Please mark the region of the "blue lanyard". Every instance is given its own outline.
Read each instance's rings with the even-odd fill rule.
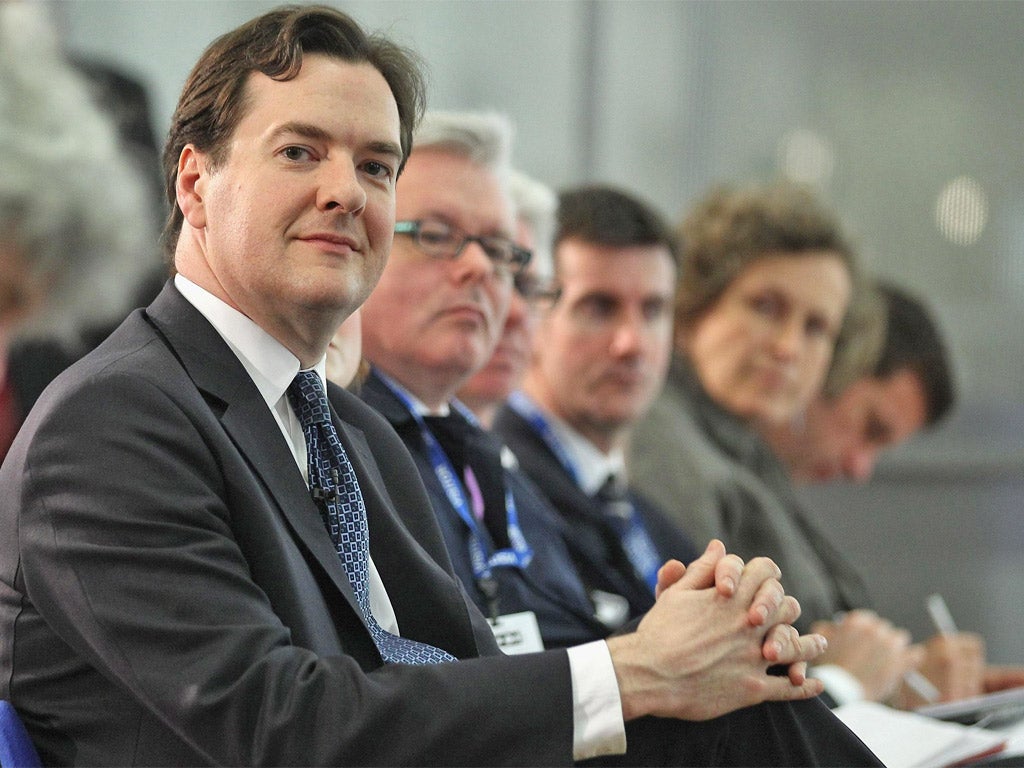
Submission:
[[[404,388],[376,369],[377,374],[388,388],[402,403],[417,424],[427,448],[429,461],[449,503],[469,529],[469,553],[474,576],[485,595],[492,601],[496,595],[496,586],[492,569],[502,567],[526,568],[532,559],[533,553],[522,532],[513,495],[509,489],[505,490],[507,530],[511,548],[493,550],[488,554],[489,547],[454,467],[449,458],[417,410],[409,393]],[[463,415],[467,416],[465,406],[456,401],[451,404]],[[475,418],[470,418],[471,423],[476,424]]]
[[[510,407],[526,420],[572,478],[576,485],[580,485],[581,481],[575,463],[572,459],[548,420],[531,398],[519,389],[509,395],[507,402]]]
[[[630,504],[630,514],[615,526],[628,557],[637,573],[653,591],[657,584],[657,573],[661,564],[660,557],[640,516]],[[509,406],[527,422],[556,457],[578,486],[580,486],[579,472],[569,453],[556,433],[550,422],[534,401],[521,391],[517,390],[510,395],[507,401]]]

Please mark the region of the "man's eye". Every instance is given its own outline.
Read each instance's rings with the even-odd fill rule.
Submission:
[[[429,231],[425,230],[421,232],[420,236],[423,241],[430,244],[441,245],[447,244],[453,241],[453,237],[450,233],[441,231]]]
[[[311,158],[311,154],[309,150],[303,147],[297,146],[287,146],[282,151],[282,155],[286,157],[288,160],[299,161],[307,160]]]
[[[615,310],[615,303],[611,300],[605,297],[592,297],[579,303],[578,310],[580,316],[590,321],[598,321],[603,320],[611,316]]]
[[[820,318],[809,318],[806,324],[807,335],[817,338],[823,337],[826,338],[831,338],[833,334],[831,325],[825,320]]]
[[[391,178],[393,175],[392,169],[387,165],[383,163],[375,161],[369,161],[364,166],[364,170],[370,175],[376,178]]]

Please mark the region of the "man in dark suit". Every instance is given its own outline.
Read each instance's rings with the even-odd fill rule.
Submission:
[[[623,449],[634,421],[647,409],[664,379],[671,343],[672,309],[676,272],[673,242],[659,215],[635,198],[613,189],[593,186],[560,194],[553,250],[558,300],[542,310],[536,333],[537,342],[520,391],[514,393],[495,418],[494,431],[514,453],[523,470],[547,496],[570,529],[569,547],[586,584],[625,596],[632,617],[652,606],[659,565],[670,557],[687,561],[696,556],[693,544],[681,530],[649,502],[627,488]]]
[[[323,403],[323,357],[335,329],[366,297],[382,271],[392,240],[395,182],[407,156],[424,88],[407,55],[383,38],[368,38],[350,18],[332,9],[304,5],[270,12],[213,42],[190,75],[173,121],[164,160],[173,212],[166,234],[178,275],[147,309],[134,312],[109,339],[59,377],[31,413],[0,474],[0,696],[14,701],[46,763],[103,765],[470,764],[567,764],[575,757],[625,753],[623,721],[633,735],[671,718],[684,760],[730,753],[729,724],[747,721],[750,703],[807,698],[820,688],[798,674],[820,645],[792,631],[793,601],[780,598],[777,572],[764,560],[743,564],[716,547],[669,586],[636,633],[592,646],[512,658],[499,655],[491,631],[456,581],[415,467],[391,428],[360,401],[333,386]],[[870,761],[860,745],[833,731],[827,753],[794,734],[794,713],[775,724],[768,738],[774,762]],[[611,729],[579,720],[576,708],[591,706],[590,678],[573,675],[603,657],[617,696],[606,709],[618,718]],[[726,660],[713,660],[685,616],[707,614],[714,627],[729,627]],[[833,724],[809,702],[792,702],[815,730]],[[771,660],[790,666],[788,679],[762,674]],[[692,722],[738,709],[716,729]],[[726,600],[717,581],[736,584]]]

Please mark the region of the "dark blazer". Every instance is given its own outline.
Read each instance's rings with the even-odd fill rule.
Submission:
[[[382,666],[320,516],[276,422],[242,365],[210,324],[169,284],[147,310],[135,311],[107,341],[60,376],[31,413],[0,473],[0,697],[14,701],[46,763],[98,765],[190,765],[570,763],[572,751],[571,681],[565,652],[422,667]],[[336,426],[356,470],[368,510],[372,557],[389,591],[402,634],[441,647],[462,659],[498,653],[490,630],[455,578],[426,496],[407,451],[384,420],[348,392],[329,386]]]
[[[568,540],[571,553],[588,588],[619,594],[629,601],[631,617],[639,616],[654,604],[654,596],[649,587],[636,574],[626,554],[618,534],[609,523],[599,503],[583,492],[570,474],[528,421],[510,407],[503,405],[496,417],[493,430],[514,453],[522,469],[547,497],[568,524],[571,534]],[[662,559],[676,558],[687,564],[699,555],[699,551],[680,529],[651,504],[635,493],[630,493],[630,500],[638,511]]]
[[[526,569],[500,568],[493,572],[499,588],[498,605],[501,614],[532,610],[537,617],[545,647],[563,647],[603,638],[609,631],[594,618],[594,609],[580,580],[565,544],[566,526],[544,497],[520,471],[505,471],[504,480],[514,499],[523,533],[533,550],[533,557]],[[360,396],[384,416],[395,429],[413,456],[436,514],[457,575],[482,611],[488,611],[487,600],[477,585],[469,555],[470,530],[449,502],[430,462],[420,429],[405,407],[376,374],[371,374],[360,390]],[[498,462],[502,446],[492,435],[465,423],[465,419],[453,411],[453,417],[464,422],[465,450],[467,455],[478,456],[489,454]]]

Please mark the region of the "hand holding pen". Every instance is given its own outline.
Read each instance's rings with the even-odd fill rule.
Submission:
[[[985,647],[983,639],[978,634],[959,631],[948,607],[941,595],[933,594],[926,599],[926,608],[938,633],[924,642],[925,658],[920,671],[941,693],[941,700],[948,701],[981,694],[984,686],[985,666]]]
[[[859,609],[837,615],[832,622],[819,622],[812,626],[812,630],[824,635],[829,640],[829,647],[816,663],[836,665],[854,677],[862,687],[864,698],[874,701],[886,701],[895,693],[901,682],[923,660],[923,650],[910,644],[910,632],[895,626],[872,611]]]

